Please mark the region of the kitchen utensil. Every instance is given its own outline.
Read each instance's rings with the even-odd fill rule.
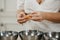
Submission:
[[[0,32],[0,40],[17,40],[18,34],[17,32],[9,31],[2,31],[4,32]]]
[[[44,36],[45,40],[60,40],[60,32],[48,32],[44,34]]]
[[[19,32],[19,37],[20,35],[21,40],[41,40],[42,36],[43,36],[43,32],[36,30],[25,30],[27,31],[23,31]]]

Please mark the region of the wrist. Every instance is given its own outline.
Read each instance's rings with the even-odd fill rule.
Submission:
[[[49,18],[52,19],[49,17],[53,17],[49,14],[51,13],[42,13],[42,16],[44,20],[49,20]]]
[[[42,11],[41,15],[43,20],[47,20],[48,14],[47,13],[43,13]]]

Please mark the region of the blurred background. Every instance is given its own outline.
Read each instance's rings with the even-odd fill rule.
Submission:
[[[19,31],[23,30],[23,26],[22,28],[21,25],[17,23],[16,12],[17,1],[16,3],[17,0],[0,0],[0,31],[2,31],[9,30],[7,31],[11,30],[15,31]]]

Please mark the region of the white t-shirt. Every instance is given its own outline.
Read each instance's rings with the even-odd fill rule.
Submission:
[[[60,0],[43,0],[43,2],[39,5],[36,0],[17,0],[17,9],[24,9],[26,13],[30,13],[34,11],[38,11],[47,12],[58,12],[60,9]],[[30,20],[23,25],[24,26],[26,30],[32,29],[33,30],[34,29],[42,31],[57,31],[58,32],[59,31],[60,33],[60,23],[54,23],[50,21],[46,20],[42,21],[43,22],[38,22]]]

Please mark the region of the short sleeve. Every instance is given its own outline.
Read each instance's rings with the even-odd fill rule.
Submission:
[[[60,0],[56,0],[58,1],[58,5],[57,3],[58,7],[60,13]]]
[[[53,4],[54,7],[52,8],[56,8],[55,11],[56,9],[59,13],[60,9],[60,0],[54,0],[54,4],[53,2],[54,6]]]
[[[24,8],[24,1],[26,0],[17,0],[17,10],[25,9]]]

